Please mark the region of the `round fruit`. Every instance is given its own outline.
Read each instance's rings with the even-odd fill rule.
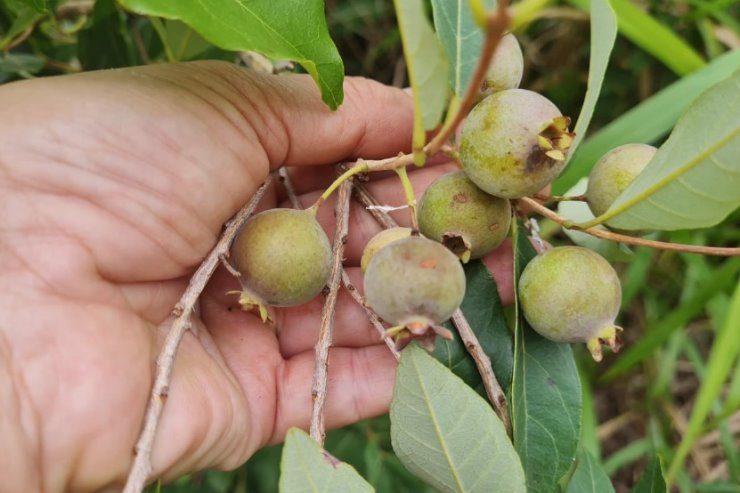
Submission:
[[[495,92],[508,89],[518,88],[523,74],[523,56],[521,48],[516,38],[513,34],[509,33],[502,37],[494,55],[489,65],[488,71],[481,90],[482,96],[487,96]]]
[[[482,191],[469,180],[464,172],[459,171],[446,174],[437,178],[425,191],[418,206],[418,217],[420,232],[426,237],[442,243],[464,262],[484,256],[500,245],[507,236],[511,221],[511,206],[508,200],[492,196]]]
[[[241,281],[247,295],[253,296],[257,302],[275,306],[291,306],[305,303],[321,292],[325,285],[331,270],[331,247],[327,237],[311,211],[290,209],[271,209],[258,214],[250,218],[239,233],[232,247],[232,256],[236,269],[242,274]]]
[[[439,243],[419,236],[410,237],[392,242],[377,252],[368,265],[364,278],[364,289],[367,302],[380,317],[397,327],[391,330],[405,328],[414,335],[423,336],[429,328],[435,329],[439,324],[448,319],[459,306],[464,296],[466,283],[464,271],[457,257]]]
[[[625,144],[614,149],[603,155],[590,172],[586,196],[589,207],[595,216],[599,216],[606,212],[615,200],[643,170],[658,150],[654,146],[643,144]]]
[[[365,272],[370,261],[379,250],[388,244],[394,241],[411,236],[412,231],[410,228],[402,227],[394,227],[382,231],[375,235],[365,246],[361,259],[361,272]]]
[[[492,94],[475,106],[466,119],[461,132],[460,161],[468,177],[482,190],[498,197],[515,198],[532,195],[542,189],[559,175],[566,163],[565,158],[574,136],[567,128],[571,120],[561,115],[560,111],[549,100],[535,92],[521,89],[510,89]]]
[[[524,316],[531,327],[544,337],[557,342],[585,342],[595,360],[601,361],[601,344],[608,344],[614,351],[618,349],[616,336],[619,329],[614,323],[621,304],[621,289],[618,276],[610,264],[601,256],[586,248],[571,246],[564,246],[545,251],[533,259],[522,272],[518,287],[520,300]]]

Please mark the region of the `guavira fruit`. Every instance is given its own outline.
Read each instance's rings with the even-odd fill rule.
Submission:
[[[507,33],[501,39],[494,55],[491,60],[488,70],[481,89],[481,93],[484,97],[499,91],[509,89],[518,88],[522,78],[524,65],[522,50],[515,36],[511,33]]]
[[[411,236],[412,230],[406,227],[393,227],[380,232],[371,238],[365,246],[361,259],[361,272],[365,272],[370,261],[379,250],[388,244],[394,241]]]
[[[440,176],[427,187],[419,203],[418,210],[419,231],[426,237],[442,243],[464,262],[481,257],[492,251],[501,244],[508,234],[511,221],[511,206],[508,200],[492,196],[482,191],[461,170]]]
[[[450,317],[459,306],[464,296],[466,283],[464,271],[457,257],[439,243],[419,236],[410,236],[390,243],[376,253],[370,261],[364,276],[364,290],[367,303],[381,318],[394,326],[386,334],[393,337],[400,349],[412,339],[416,339],[427,348],[433,347],[435,335],[440,335],[448,339],[452,338],[451,333],[439,325]]]
[[[595,216],[600,216],[608,210],[616,199],[645,168],[657,151],[655,147],[645,144],[634,143],[622,145],[608,152],[598,160],[590,172],[586,194],[587,203]]]
[[[459,152],[460,162],[467,175],[478,187],[492,195],[505,198],[517,198],[532,195],[542,189],[560,174],[566,163],[566,155],[575,135],[568,131],[569,118],[563,116],[554,104],[536,92],[520,89],[509,89],[492,94],[476,105],[467,117],[462,127]]]
[[[245,309],[259,308],[264,321],[267,313],[263,305],[280,306],[294,306],[309,301],[323,290],[331,270],[332,253],[330,243],[312,211],[279,208],[265,211],[250,218],[239,232],[231,248],[231,255],[235,267],[241,274],[241,282],[244,290],[240,302]]]
[[[601,344],[606,344],[616,352],[619,348],[617,333],[622,330],[615,325],[621,302],[621,288],[618,276],[610,264],[602,257],[589,249],[573,246],[564,246],[548,250],[538,255],[528,263],[521,275],[518,286],[519,298],[524,316],[532,328],[545,338],[558,342],[585,342],[594,359],[599,362],[602,358]]]

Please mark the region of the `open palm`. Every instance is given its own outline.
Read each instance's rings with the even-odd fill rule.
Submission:
[[[0,457],[9,467],[1,491],[93,491],[123,483],[148,399],[154,364],[172,308],[184,290],[189,276],[215,243],[224,222],[245,203],[272,167],[294,166],[294,183],[306,205],[314,201],[334,174],[328,164],[351,158],[382,158],[407,150],[412,122],[411,101],[404,92],[357,78],[346,81],[346,102],[336,113],[323,106],[311,79],[302,76],[272,77],[251,74],[221,62],[154,66],[16,83],[0,87],[0,266],[0,401],[4,409],[0,421],[4,442]],[[282,439],[288,427],[309,425],[313,355],[322,302],[321,296],[307,305],[278,311],[275,326],[264,325],[253,315],[239,311],[235,296],[225,294],[238,286],[226,271],[218,271],[202,296],[196,330],[187,334],[181,345],[153,454],[155,476],[168,478],[205,467],[235,468],[259,447]],[[343,292],[336,312],[335,347],[331,353],[327,416],[328,426],[339,426],[386,411],[390,399],[396,363],[355,303]],[[361,247],[379,227],[357,206],[352,213],[346,263],[356,280]],[[396,205],[404,200],[396,180],[380,178],[369,185],[382,201]],[[450,167],[441,165],[413,173],[419,189]],[[318,216],[329,232],[333,226],[332,204],[324,205]],[[280,194],[272,189],[264,200],[264,208],[279,205]],[[499,265],[494,255],[488,265]]]

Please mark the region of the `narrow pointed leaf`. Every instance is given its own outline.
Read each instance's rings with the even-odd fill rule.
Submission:
[[[442,492],[473,493],[525,493],[522,466],[501,422],[488,403],[462,381],[422,349],[413,344],[403,351],[396,378],[396,383],[390,411],[392,440],[394,451],[408,470]]]
[[[121,0],[121,4],[137,13],[180,20],[189,25],[204,38],[222,49],[238,51],[257,51],[271,58],[289,59],[300,63],[319,85],[324,102],[334,110],[343,101],[343,78],[344,70],[342,60],[329,35],[324,13],[324,0],[213,0],[207,3],[199,2],[156,0]]]
[[[374,491],[371,485],[364,480],[352,467],[335,459],[320,447],[317,442],[304,432],[296,428],[292,428],[288,432],[284,446],[281,461],[281,474],[279,484],[279,493],[332,493],[336,492],[359,493],[369,493]]]
[[[654,95],[598,131],[579,146],[566,170],[553,185],[553,194],[562,195],[582,177],[586,176],[591,168],[602,155],[617,146],[628,143],[652,143],[668,133],[697,96],[718,82],[725,79],[735,71],[740,64],[740,50],[734,50],[717,57],[700,70],[672,84]]]
[[[466,290],[461,309],[478,339],[484,351],[490,358],[496,378],[507,394],[510,388],[513,368],[513,341],[506,321],[496,285],[485,265],[479,259],[465,264],[466,280]],[[470,386],[484,395],[482,382],[473,358],[469,354],[452,325],[448,322],[447,327],[456,335],[451,342],[438,338],[435,351],[431,354]]]
[[[591,30],[589,70],[587,89],[579,116],[574,129],[576,136],[570,148],[570,156],[572,156],[587,132],[601,90],[610,55],[616,39],[617,29],[617,22],[615,14],[608,0],[591,0],[590,10],[591,14]]]
[[[432,0],[434,23],[437,34],[448,56],[450,69],[449,76],[451,86],[456,96],[462,96],[467,88],[478,61],[484,38],[484,33],[475,22],[471,13],[469,0]],[[485,5],[489,9],[495,6],[495,0],[486,0]]]
[[[522,314],[518,312],[515,336],[514,365],[514,378],[512,388],[512,417],[515,446],[526,473],[528,490],[540,493],[559,492],[561,483],[574,465],[580,430],[582,404],[580,380],[570,345],[552,342],[538,335],[526,322]],[[517,279],[525,265],[537,254],[522,231],[518,230],[515,243],[515,275]]]
[[[578,455],[577,467],[566,489],[566,493],[614,493],[614,488],[608,476],[597,459],[586,450],[581,450]]]
[[[426,15],[423,0],[394,0],[395,7],[409,79],[413,93],[414,105],[414,132],[413,141],[414,149],[420,149],[425,143],[425,130],[433,129],[439,123],[446,104],[448,93],[448,63],[445,53],[436,36]]]
[[[707,227],[717,224],[740,205],[740,139],[740,112],[734,110],[740,106],[740,70],[701,95],[679,121],[668,140],[663,144],[646,168],[618,198],[606,213],[596,219],[595,223],[607,221],[610,226],[625,229],[675,230]]]
[[[663,477],[659,458],[655,455],[648,463],[642,475],[633,489],[631,493],[666,493],[667,489],[666,483]]]

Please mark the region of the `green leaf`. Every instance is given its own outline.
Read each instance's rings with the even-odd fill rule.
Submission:
[[[667,490],[666,483],[663,477],[659,458],[655,455],[648,463],[645,470],[633,489],[631,493],[666,493]]]
[[[643,102],[600,130],[580,145],[565,171],[553,185],[553,193],[560,195],[577,183],[580,178],[586,175],[598,159],[608,151],[620,145],[634,142],[651,143],[668,133],[697,96],[713,85],[731,75],[740,65],[740,50],[733,50],[717,58],[700,70],[674,83]]]
[[[740,112],[734,110],[740,107],[740,70],[731,77],[719,83],[699,97],[679,121],[670,136],[643,171],[614,202],[608,211],[591,223],[607,221],[610,226],[625,229],[675,230],[707,227],[718,223],[740,205],[740,159]]]
[[[6,55],[0,55],[0,83],[2,80],[2,76],[6,74],[10,75],[17,74],[25,77],[29,77],[33,74],[41,70],[44,66],[44,60],[34,55],[16,53],[18,54],[10,53]]]
[[[23,5],[18,12],[8,30],[0,40],[0,50],[4,50],[9,45],[19,36],[25,32],[44,16],[34,9]]]
[[[695,294],[681,303],[679,307],[672,311],[651,328],[633,345],[621,354],[619,358],[604,375],[604,379],[609,380],[623,373],[653,354],[656,349],[669,338],[673,331],[686,324],[700,313],[704,312],[707,302],[718,293],[734,285],[737,281],[737,276],[740,269],[740,257],[734,257],[727,260],[697,287]]]
[[[444,52],[427,18],[422,0],[394,0],[395,8],[402,41],[405,60],[414,100],[414,128],[413,143],[414,149],[420,149],[425,143],[425,130],[433,129],[439,122],[445,107],[448,94],[448,62]]]
[[[591,0],[590,54],[588,84],[584,100],[574,131],[576,136],[570,150],[570,157],[574,153],[587,132],[601,89],[612,49],[616,38],[617,30],[616,18],[613,10],[609,4],[609,0]]]
[[[649,53],[662,62],[678,75],[685,75],[700,69],[705,63],[701,56],[687,43],[676,35],[671,29],[657,21],[647,13],[629,0],[610,0],[611,5],[616,13],[620,32],[645,51]],[[569,0],[569,2],[584,10],[588,10],[589,0]]]
[[[329,35],[324,14],[323,0],[213,0],[209,2],[195,2],[160,0],[120,0],[124,6],[138,13],[180,20],[189,25],[207,40],[223,49],[237,51],[257,51],[271,58],[281,58],[294,60],[301,64],[319,85],[324,102],[333,109],[337,108],[343,100],[343,80],[344,70],[341,58]]]
[[[578,454],[577,466],[565,492],[567,493],[614,493],[613,485],[597,459],[586,450],[581,450]]]
[[[485,353],[489,356],[498,382],[506,392],[510,389],[513,367],[513,342],[506,321],[496,285],[488,270],[480,260],[474,260],[465,265],[466,279],[466,290],[465,297],[461,305],[461,309],[478,339]],[[456,335],[452,341],[438,339],[433,356],[450,369],[470,386],[484,393],[481,379],[474,361],[466,349],[459,336]],[[456,333],[454,327],[448,322],[448,328]]]
[[[128,29],[125,15],[119,11],[114,0],[99,0],[95,2],[89,26],[78,32],[78,57],[84,70],[93,70],[124,67],[134,65],[135,57],[132,44],[128,38]]]
[[[521,464],[501,422],[488,403],[451,372],[418,346],[412,344],[402,352],[390,411],[392,444],[395,452],[407,469],[442,492],[477,493],[522,493],[526,492]]]
[[[450,83],[455,94],[460,97],[465,93],[478,61],[483,44],[484,34],[474,21],[470,9],[469,0],[432,0],[434,23],[437,34],[448,56],[450,68],[449,72]],[[491,8],[496,5],[494,0],[486,0],[486,7]]]
[[[737,333],[740,326],[740,283],[735,289],[731,304],[724,323],[716,335],[709,356],[705,375],[702,379],[700,388],[693,407],[690,419],[679,446],[668,469],[667,476],[669,481],[675,476],[696,441],[703,432],[703,425],[713,406],[722,393],[724,384],[740,352],[740,338]]]
[[[518,312],[515,336],[515,350],[514,377],[512,391],[512,419],[515,445],[526,473],[528,490],[540,493],[559,492],[560,485],[573,466],[580,433],[582,401],[580,380],[569,345],[550,341],[538,335],[527,323],[522,315]],[[518,230],[515,240],[515,270],[517,280],[524,266],[537,254],[522,231]]]
[[[375,490],[350,466],[337,460],[325,451],[306,433],[296,428],[292,428],[287,433],[281,461],[281,474],[279,484],[279,493],[289,493],[320,492],[331,493],[340,491],[349,493],[358,492],[371,492]]]

